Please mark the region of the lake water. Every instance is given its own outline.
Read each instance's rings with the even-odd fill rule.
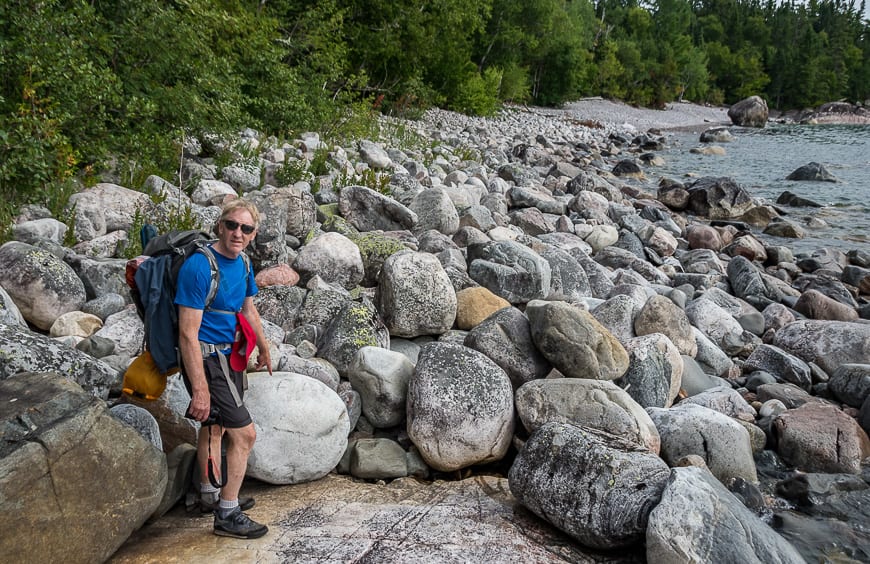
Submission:
[[[730,127],[736,141],[720,144],[728,154],[721,156],[690,154],[689,149],[702,145],[698,139],[704,127],[693,131],[666,132],[669,148],[659,153],[666,160],[666,166],[655,169],[662,175],[688,182],[687,173],[700,176],[728,176],[736,180],[754,197],[772,204],[782,192],[788,191],[822,204],[824,208],[803,208],[781,207],[788,212],[787,218],[801,225],[808,235],[802,239],[784,239],[758,235],[766,243],[788,246],[798,252],[809,252],[825,246],[834,247],[844,250],[859,249],[870,251],[870,126],[771,124],[762,129]],[[823,163],[840,181],[836,183],[824,182],[788,181],[784,178],[797,168],[811,162]],[[808,228],[805,221],[812,217],[822,219],[829,227]]]

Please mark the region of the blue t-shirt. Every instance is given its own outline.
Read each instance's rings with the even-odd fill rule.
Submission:
[[[216,344],[233,342],[235,336],[236,318],[234,314],[205,310],[205,304],[211,280],[211,273],[208,258],[200,253],[195,253],[183,263],[179,271],[174,304],[204,311],[198,339],[203,342]],[[245,263],[241,256],[234,259],[227,258],[210,247],[216,259],[220,274],[220,284],[214,300],[210,305],[210,309],[221,310],[225,312],[239,312],[246,297],[256,295],[258,291],[254,278],[253,268],[245,277]]]

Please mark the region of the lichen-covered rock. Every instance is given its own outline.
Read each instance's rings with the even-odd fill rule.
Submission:
[[[379,277],[378,296],[378,305],[385,324],[392,335],[409,338],[424,335],[438,335],[446,332],[453,326],[457,311],[457,299],[450,280],[437,258],[431,254],[405,251],[390,256],[384,263]]]
[[[448,342],[433,342],[422,347],[415,370],[408,387],[407,426],[408,435],[430,467],[443,471],[453,471],[473,465],[500,460],[507,452],[513,434],[514,424],[513,388],[505,372],[486,356],[462,345]]]
[[[641,540],[645,534],[649,513],[659,501],[669,474],[667,466],[657,455],[616,436],[566,423],[550,423],[534,432],[520,451],[509,473],[510,490],[520,503],[542,518],[570,535],[584,545],[601,549],[612,549],[626,546]]]
[[[84,285],[71,267],[50,253],[28,244],[11,240],[0,247],[0,284],[13,300],[21,314],[27,321],[42,330],[48,330],[59,316],[70,311],[78,310],[87,299]]]
[[[16,325],[0,324],[0,381],[21,372],[55,373],[75,382],[86,391],[101,399],[107,399],[111,389],[118,388],[121,380],[121,373],[109,365],[78,350],[67,347],[54,340]]]
[[[529,302],[534,299],[543,299],[549,295],[551,282],[551,269],[549,263],[537,253],[525,246],[514,241],[497,241],[470,247],[468,251],[469,274],[472,279],[513,304]]]
[[[318,356],[329,361],[338,369],[341,374],[345,374],[358,350],[368,345],[389,349],[389,333],[373,304],[366,298],[360,302],[346,302],[329,325],[321,339],[318,351]]]

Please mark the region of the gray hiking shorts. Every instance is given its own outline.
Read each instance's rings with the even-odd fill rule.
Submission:
[[[222,370],[220,361],[216,353],[206,357],[203,361],[206,378],[209,389],[212,406],[219,408],[222,419],[222,423],[225,428],[242,428],[252,423],[252,419],[245,405],[237,406],[225,375]],[[230,378],[234,383],[239,397],[244,398],[244,373],[230,369]],[[188,392],[192,394],[190,383],[185,373],[184,380]]]

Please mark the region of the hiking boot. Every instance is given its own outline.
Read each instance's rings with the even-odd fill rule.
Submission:
[[[219,498],[212,502],[204,499],[200,496],[198,502],[201,514],[211,513],[219,508]],[[238,500],[241,511],[247,511],[254,507],[256,501],[251,497],[242,497],[240,496]]]
[[[213,531],[215,535],[222,536],[245,539],[253,539],[261,537],[268,532],[268,526],[257,523],[241,510],[241,507],[236,507],[226,518],[221,519],[219,515],[219,511],[215,511],[214,523],[214,527]]]

